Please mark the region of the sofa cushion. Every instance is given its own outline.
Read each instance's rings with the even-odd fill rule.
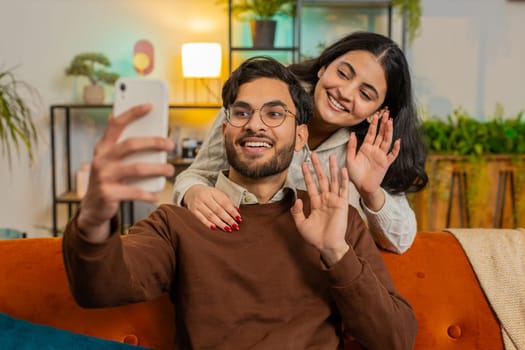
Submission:
[[[72,349],[79,350],[89,350],[93,349],[102,350],[138,350],[147,348],[107,340],[66,331],[56,328],[33,323],[12,317],[4,313],[0,313],[0,336],[2,347],[6,349],[29,350],[39,349],[40,350],[68,350]]]

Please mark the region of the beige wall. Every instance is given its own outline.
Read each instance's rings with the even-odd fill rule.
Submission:
[[[520,111],[525,110],[525,90],[523,83],[525,76],[525,1],[495,0],[422,0],[424,14],[421,34],[416,40],[409,53],[415,80],[416,94],[420,105],[435,114],[443,116],[460,106],[479,119],[483,119],[493,113],[497,103],[501,103],[508,116],[514,117]]]

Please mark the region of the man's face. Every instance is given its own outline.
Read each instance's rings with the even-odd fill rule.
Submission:
[[[305,125],[296,126],[295,117],[296,109],[286,83],[276,79],[266,78],[260,78],[240,86],[234,105],[242,105],[249,109],[254,110],[253,115],[244,127],[235,127],[226,121],[223,125],[223,132],[228,162],[234,171],[247,178],[260,178],[275,175],[287,169],[292,159],[296,146],[297,128],[306,129]],[[282,103],[292,114],[288,113],[282,124],[276,127],[268,127],[260,118],[260,108],[267,103]],[[301,147],[305,144],[301,142]]]

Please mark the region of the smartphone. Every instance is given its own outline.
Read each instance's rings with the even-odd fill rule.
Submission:
[[[162,80],[145,78],[119,78],[115,84],[115,101],[113,107],[113,115],[117,117],[129,109],[140,104],[148,103],[152,104],[152,110],[145,116],[131,123],[125,128],[118,141],[118,143],[128,138],[137,137],[149,137],[153,136],[168,137],[168,113],[169,109],[168,100],[168,88],[166,82]],[[152,163],[156,162],[164,164],[167,160],[167,152],[163,151],[161,152],[144,152],[131,155],[124,160],[125,163],[147,162]],[[166,179],[162,176],[144,179],[131,181],[130,185],[137,186],[147,191],[154,192],[159,192],[164,188]]]

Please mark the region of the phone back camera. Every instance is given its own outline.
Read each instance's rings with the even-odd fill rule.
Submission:
[[[123,93],[126,89],[126,85],[123,83],[121,83],[120,85],[120,89]]]

